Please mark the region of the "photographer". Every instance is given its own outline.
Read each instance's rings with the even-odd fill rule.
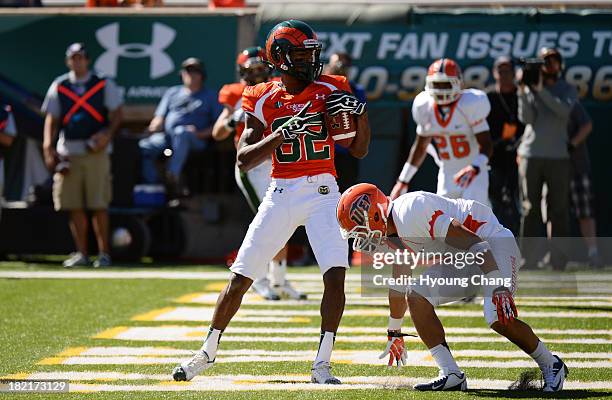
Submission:
[[[577,90],[561,78],[562,64],[562,57],[558,50],[550,48],[542,48],[539,53],[540,63],[529,62],[519,71],[518,110],[518,119],[527,126],[518,149],[519,175],[523,213],[521,224],[521,236],[526,269],[534,267],[537,262],[536,245],[531,238],[542,236],[543,226],[541,207],[542,187],[545,182],[548,188],[547,215],[552,228],[551,234],[553,241],[551,263],[554,269],[563,271],[567,260],[560,247],[553,242],[555,238],[569,236],[569,200],[570,164],[567,140],[567,129],[570,113],[577,99]],[[538,63],[539,67],[534,79],[534,65]]]

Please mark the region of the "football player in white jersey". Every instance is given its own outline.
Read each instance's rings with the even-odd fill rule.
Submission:
[[[417,125],[417,136],[406,162],[391,193],[391,198],[394,199],[406,192],[410,181],[417,171],[427,154],[427,149],[433,140],[436,146],[440,165],[438,176],[437,193],[448,198],[463,198],[475,200],[488,205],[488,159],[492,151],[492,143],[486,118],[490,110],[490,105],[486,93],[475,89],[462,89],[461,71],[457,63],[450,59],[444,58],[434,62],[429,68],[424,91],[418,94],[413,103],[412,110],[413,119]]]
[[[440,370],[439,376],[430,382],[416,385],[414,389],[428,391],[453,390],[467,390],[466,376],[458,367],[447,344],[443,327],[433,307],[460,299],[467,294],[475,294],[481,285],[484,293],[484,317],[491,329],[507,338],[535,360],[542,372],[545,392],[561,391],[568,369],[562,360],[550,352],[525,322],[519,320],[513,297],[516,287],[516,277],[520,253],[511,231],[501,225],[489,207],[473,200],[450,199],[431,193],[420,191],[405,194],[392,201],[372,184],[362,183],[349,188],[341,197],[337,210],[337,217],[345,238],[354,238],[354,249],[358,251],[371,251],[385,245],[387,236],[397,235],[405,248],[420,246],[427,247],[433,244],[453,247],[474,255],[473,260],[480,260],[468,266],[438,264],[430,267],[412,286],[389,287],[390,316],[387,335],[389,340],[383,356],[390,355],[389,365],[396,361],[399,366],[407,361],[401,326],[405,311],[409,308],[412,321],[421,339],[429,349]],[[487,280],[487,285],[474,284],[467,288],[457,285],[448,285],[443,288],[420,283],[422,277],[440,280],[459,277],[478,277],[481,282]],[[402,272],[411,271],[410,266]]]

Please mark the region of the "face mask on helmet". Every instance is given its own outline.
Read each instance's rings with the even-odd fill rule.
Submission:
[[[365,219],[363,225],[355,225],[349,232],[341,226],[341,234],[344,239],[353,238],[353,250],[364,252],[373,252],[376,248],[382,244],[385,234],[380,230],[371,229],[369,225],[369,219],[366,211],[363,211]]]
[[[301,80],[310,82],[318,79],[322,71],[323,64],[320,60],[321,45],[317,40],[309,47],[294,47],[288,50],[284,55],[285,63],[280,66],[280,70]]]
[[[459,98],[461,90],[461,81],[459,77],[452,77],[442,73],[437,73],[433,75],[427,76],[425,90],[433,97],[435,102],[439,105],[446,105],[454,102]]]

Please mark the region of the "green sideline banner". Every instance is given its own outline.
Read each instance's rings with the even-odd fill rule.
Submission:
[[[113,16],[71,15],[44,15],[32,16],[0,16],[0,53],[2,57],[0,64],[0,74],[41,95],[45,93],[53,78],[66,72],[64,57],[66,47],[73,42],[84,42],[89,50],[93,68],[114,79],[124,92],[127,103],[156,103],[167,88],[180,83],[178,73],[182,59],[192,56],[200,58],[206,65],[209,77],[207,85],[212,88],[218,88],[223,84],[234,80],[233,62],[236,54],[237,16],[203,15],[181,16],[135,15]]]
[[[484,88],[493,81],[491,67],[495,58],[504,55],[517,59],[521,57],[534,57],[540,47],[557,47],[565,58],[565,78],[579,89],[581,96],[599,102],[612,101],[612,13],[494,13],[450,13],[415,13],[407,15],[405,20],[356,22],[349,26],[342,22],[310,21],[324,44],[323,58],[327,59],[334,52],[341,51],[349,53],[354,60],[353,78],[367,89],[369,99],[399,104],[406,100],[410,100],[423,89],[428,65],[436,59],[446,57],[455,59],[463,69],[466,84],[471,87]],[[260,29],[260,40],[262,44],[268,31],[274,24],[266,23]]]

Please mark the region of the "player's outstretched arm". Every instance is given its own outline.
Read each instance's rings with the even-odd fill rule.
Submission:
[[[361,159],[365,157],[368,153],[369,146],[371,138],[371,131],[368,118],[368,114],[367,111],[357,117],[357,133],[354,140],[349,148],[349,153],[354,157]]]
[[[393,200],[405,193],[408,189],[408,184],[423,162],[427,154],[427,148],[433,138],[430,136],[425,136],[417,135],[416,140],[412,146],[407,160],[401,172],[391,193],[391,199]]]
[[[246,127],[240,139],[237,155],[237,165],[241,171],[247,171],[253,168],[262,162],[283,142],[284,138],[282,132],[276,131],[264,138],[263,139],[264,126],[257,118],[247,113],[245,125]]]

